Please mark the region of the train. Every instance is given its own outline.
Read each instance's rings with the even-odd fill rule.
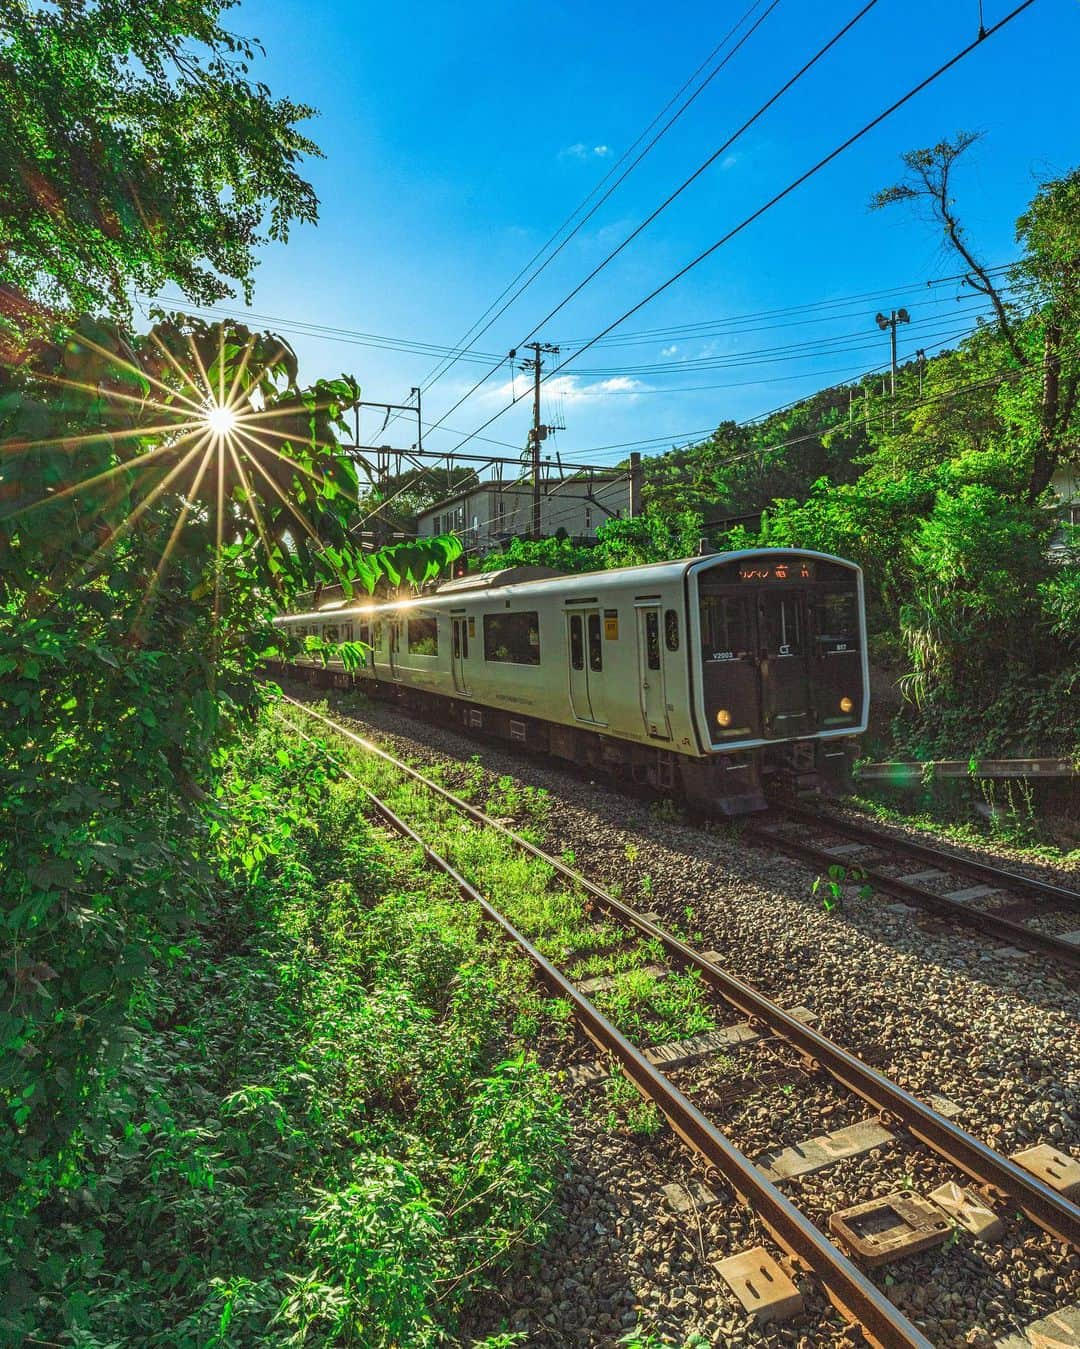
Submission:
[[[617,779],[677,796],[708,813],[736,815],[765,809],[769,780],[778,777],[804,795],[844,790],[870,709],[862,569],[848,560],[809,550],[768,548],[715,553],[674,561],[571,574],[520,566],[448,580],[429,593],[387,602],[331,600],[274,620],[297,641],[283,666],[311,682],[351,686],[415,713],[555,756]],[[312,635],[329,644],[360,643],[363,655],[358,667],[305,651],[303,639]]]

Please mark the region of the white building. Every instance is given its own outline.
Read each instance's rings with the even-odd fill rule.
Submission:
[[[533,524],[533,491],[531,483],[486,481],[440,501],[421,513],[417,519],[417,535],[424,538],[454,532],[461,538],[467,551],[485,552],[498,548],[514,537],[529,535]],[[631,489],[629,474],[593,474],[547,479],[541,483],[540,508],[540,533],[547,537],[562,532],[579,543],[595,542],[598,527],[606,520],[630,515]]]

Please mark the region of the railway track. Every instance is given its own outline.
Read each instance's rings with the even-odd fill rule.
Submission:
[[[755,1212],[783,1250],[817,1278],[833,1303],[877,1345],[924,1345],[931,1343],[852,1258],[852,1251],[870,1265],[891,1251],[922,1250],[963,1229],[1001,1236],[1017,1209],[1052,1239],[1080,1248],[1080,1208],[1056,1187],[1051,1173],[1034,1174],[1047,1160],[1040,1149],[1018,1161],[1002,1155],[818,1031],[804,1011],[786,1010],[723,968],[718,953],[702,953],[535,844],[361,736],[302,703],[286,699],[305,716],[379,758],[480,827],[498,831],[520,851],[545,864],[568,887],[585,896],[588,910],[620,926],[650,959],[664,962],[651,973],[695,971],[722,1017],[734,1013],[746,1020],[682,1042],[644,1048],[633,1045],[604,1010],[630,966],[616,962],[611,975],[597,974],[594,960],[586,980],[571,962],[569,974],[558,967],[529,934],[521,931],[386,803],[369,792],[373,807],[388,824],[421,847],[427,860],[450,877],[464,898],[479,905],[487,918],[532,961],[540,978],[556,996],[566,999],[583,1033],[662,1113],[682,1140]],[[858,1125],[752,1160],[717,1126],[710,1102],[697,1103],[675,1080],[725,1047],[750,1045],[758,1055],[780,1056],[784,1091],[794,1091],[793,1079],[816,1090],[818,1082],[869,1105],[874,1116]],[[946,1188],[936,1192],[943,1209],[913,1193],[906,1175],[865,1214],[806,1213],[785,1192],[786,1183],[831,1161],[867,1148],[893,1142],[906,1157],[922,1149],[932,1154]],[[603,1065],[585,1066],[583,1083],[604,1077]]]
[[[916,906],[1000,940],[1017,949],[1048,956],[1075,969],[1080,967],[1080,893],[1070,889],[877,829],[812,810],[783,807],[776,818],[741,826],[746,837],[818,867],[842,867],[853,878],[908,905]]]

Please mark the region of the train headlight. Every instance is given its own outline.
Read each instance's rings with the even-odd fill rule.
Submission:
[[[845,696],[840,699],[839,706],[842,713],[849,714],[853,711],[854,705],[853,701],[849,696]]]
[[[730,727],[732,720],[732,715],[730,711],[726,709],[722,709],[717,712],[716,719],[720,727],[725,728]]]

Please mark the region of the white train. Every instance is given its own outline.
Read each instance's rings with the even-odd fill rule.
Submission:
[[[453,580],[427,595],[388,603],[334,601],[275,620],[299,639],[314,634],[329,642],[356,641],[367,647],[362,667],[350,673],[338,662],[298,654],[293,660],[312,682],[351,684],[420,712],[685,796],[696,806],[731,814],[764,807],[763,780],[770,772],[794,773],[802,789],[841,784],[848,777],[855,738],[868,724],[868,678],[862,574],[854,563],[810,551],[759,549],[583,574],[563,575],[522,567]]]

